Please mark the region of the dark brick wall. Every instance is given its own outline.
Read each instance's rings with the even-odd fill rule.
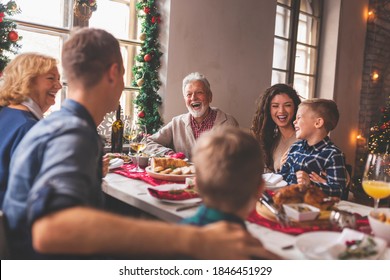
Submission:
[[[367,30],[362,83],[359,118],[359,129],[366,140],[359,140],[357,145],[355,166],[354,173],[354,178],[361,178],[363,172],[364,164],[368,152],[367,143],[371,127],[381,119],[381,113],[380,109],[385,106],[390,97],[390,0],[370,0],[369,6],[369,10],[375,10],[374,16],[369,18],[367,22]],[[372,82],[371,75],[374,71],[378,72],[380,76],[378,81]]]

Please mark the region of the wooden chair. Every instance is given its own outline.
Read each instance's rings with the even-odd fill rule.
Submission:
[[[344,189],[342,194],[341,197],[342,200],[348,200],[350,190],[352,182],[351,175],[352,177],[352,165],[348,164],[346,164],[347,176],[347,181],[346,188]]]
[[[5,259],[9,258],[9,252],[7,240],[6,231],[6,223],[4,214],[1,210],[0,212],[0,259]]]

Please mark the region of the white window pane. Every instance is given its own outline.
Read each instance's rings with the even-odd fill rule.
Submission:
[[[298,42],[315,46],[317,45],[318,28],[319,26],[318,20],[306,15],[300,14],[299,17],[299,22],[297,40]]]
[[[306,99],[309,98],[313,97],[314,91],[315,79],[312,77],[295,74],[294,77],[294,87],[297,91],[300,96]]]
[[[297,45],[295,64],[295,68],[294,72],[296,72],[308,74],[315,74],[316,56],[317,54],[316,49],[298,44]]]
[[[284,83],[286,83],[286,74],[285,72],[277,71],[273,70],[272,73],[272,79],[271,84]]]
[[[60,60],[61,54],[60,52],[63,41],[60,36],[56,36],[23,30],[18,30],[19,35],[24,38],[20,41],[21,47],[19,53],[30,52],[37,52],[45,54],[53,57]]]
[[[288,41],[283,40],[275,38],[274,43],[273,63],[273,68],[283,69],[286,70],[287,68],[287,63],[288,45]]]
[[[108,0],[101,0],[97,1],[98,7],[96,11],[92,15],[89,21],[89,26],[91,27],[100,28],[112,33],[115,37],[123,39],[133,39],[129,37],[129,26],[130,8],[128,3],[126,3]]]
[[[16,2],[21,11],[22,12],[14,16],[14,18],[19,20],[57,27],[68,28],[71,26],[70,21],[70,11],[72,11],[72,1],[66,0],[41,0],[37,1],[27,0],[17,0]]]
[[[289,34],[290,24],[290,10],[280,6],[277,6],[277,9],[275,23],[275,34],[276,36],[280,36],[286,38],[288,38]]]

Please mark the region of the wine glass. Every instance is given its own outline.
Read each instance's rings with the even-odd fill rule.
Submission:
[[[366,163],[362,182],[363,188],[367,195],[371,196],[374,200],[374,208],[376,211],[379,205],[380,199],[390,196],[390,154],[369,154]]]
[[[136,151],[136,167],[131,170],[133,172],[143,172],[144,170],[139,167],[139,158],[140,152],[144,150],[146,147],[147,130],[145,125],[142,125],[136,123],[132,125],[129,138],[130,148]]]

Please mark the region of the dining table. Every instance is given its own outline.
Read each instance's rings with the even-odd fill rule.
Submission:
[[[193,205],[187,209],[183,209],[185,205],[178,203],[172,203],[157,199],[148,193],[148,188],[159,188],[159,186],[153,186],[146,181],[117,174],[115,170],[108,173],[103,180],[102,189],[104,193],[114,198],[140,210],[160,220],[170,223],[178,223],[184,218],[190,217],[196,213],[198,205]],[[268,250],[280,256],[284,259],[298,260],[303,259],[309,259],[296,247],[296,242],[300,234],[291,234],[277,230],[251,222],[246,221],[248,231],[255,237],[259,239]],[[362,216],[366,216],[374,208],[348,201],[341,200],[337,204],[337,208],[352,213],[356,213]],[[379,259],[390,259],[390,248],[388,245]]]

